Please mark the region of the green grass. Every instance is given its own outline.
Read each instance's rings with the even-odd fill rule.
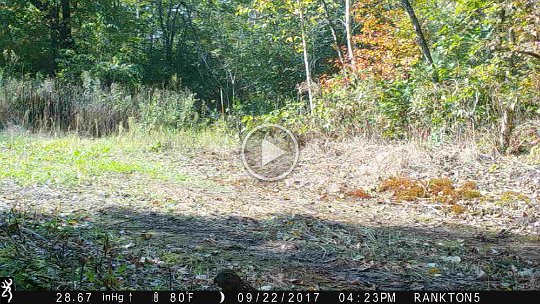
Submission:
[[[219,130],[211,129],[195,131],[142,133],[136,130],[116,136],[92,139],[68,135],[54,137],[18,132],[0,132],[0,180],[9,179],[23,185],[45,184],[56,185],[71,189],[84,189],[83,185],[93,184],[105,191],[119,183],[127,185],[130,190],[140,194],[141,202],[146,198],[155,198],[166,205],[178,204],[158,191],[147,193],[145,186],[156,180],[159,186],[165,181],[173,186],[205,187],[213,189],[220,186],[190,170],[189,157],[207,149],[211,151],[228,150],[234,142],[229,135]],[[106,228],[108,218],[96,218],[95,214],[79,211],[68,214],[58,214],[57,210],[46,213],[27,213],[24,207],[19,210],[11,209],[0,223],[0,272],[15,277],[22,290],[46,290],[84,287],[90,290],[105,289],[147,288],[166,289],[168,275],[163,275],[155,263],[138,263],[141,257],[139,252],[125,251],[121,246],[134,242],[156,242],[119,233],[113,229]],[[167,257],[169,263],[176,262],[175,258],[184,260],[194,254],[189,252]],[[139,281],[134,283],[121,278],[132,277],[141,273]],[[197,266],[207,260],[202,258],[191,262]],[[64,250],[70,252],[69,256],[58,253]],[[15,238],[10,236],[24,234],[24,238]],[[145,281],[146,277],[155,278],[151,282]],[[60,242],[61,248],[53,247]],[[30,242],[26,236],[33,238]],[[111,268],[111,264],[119,265]]]
[[[124,175],[137,174],[149,178],[177,182],[187,181],[188,177],[187,173],[183,172],[176,167],[169,165],[168,160],[154,156],[170,149],[173,153],[188,147],[204,146],[210,144],[227,145],[225,137],[209,132],[183,132],[185,133],[167,134],[163,133],[146,135],[133,133],[97,139],[81,138],[76,136],[48,137],[33,135],[9,135],[5,133],[0,133],[0,179],[12,179],[21,184],[49,183],[67,185],[76,185],[84,183],[91,183],[96,180],[114,175]]]

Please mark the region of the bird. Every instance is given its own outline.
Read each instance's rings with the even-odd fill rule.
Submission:
[[[239,277],[233,270],[229,269],[224,269],[218,273],[214,279],[214,284],[218,285],[222,290],[224,292],[240,292],[251,291],[255,291],[257,290]]]

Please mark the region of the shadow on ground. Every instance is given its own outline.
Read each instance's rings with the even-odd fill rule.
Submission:
[[[303,215],[281,214],[262,220],[244,217],[189,217],[176,214],[142,213],[123,208],[106,208],[91,216],[55,216],[40,214],[11,212],[2,223],[0,255],[0,276],[14,275],[22,289],[76,289],[85,290],[108,289],[216,289],[211,283],[212,278],[221,268],[234,268],[256,287],[266,286],[275,289],[375,289],[379,290],[520,289],[540,289],[539,272],[540,258],[538,241],[515,235],[476,230],[468,226],[455,227],[443,226],[436,229],[416,227],[380,227],[362,226],[324,220]]]

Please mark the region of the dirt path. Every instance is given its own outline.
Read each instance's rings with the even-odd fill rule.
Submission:
[[[204,150],[179,153],[173,150],[145,155],[191,177],[184,182],[173,182],[153,179],[141,174],[116,174],[87,185],[71,188],[56,186],[20,186],[9,180],[0,182],[0,206],[6,216],[2,222],[6,247],[16,252],[33,251],[28,257],[18,256],[18,262],[28,274],[19,273],[27,287],[95,289],[99,287],[141,289],[212,289],[211,278],[220,268],[231,267],[240,271],[256,286],[265,289],[452,289],[540,289],[540,168],[519,163],[517,159],[492,159],[465,147],[443,147],[430,151],[411,145],[384,145],[359,141],[311,144],[303,150],[300,164],[288,179],[274,183],[260,182],[249,177],[243,169],[235,150]],[[395,200],[390,192],[376,191],[382,180],[395,175],[422,180],[446,175],[455,182],[476,181],[482,198],[460,202],[460,212],[454,212],[444,203],[422,198],[409,202]],[[360,188],[372,197],[363,199],[348,194]]]

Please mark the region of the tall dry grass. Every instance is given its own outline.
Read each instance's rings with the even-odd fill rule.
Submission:
[[[11,78],[4,78],[0,76],[0,129],[14,124],[33,131],[67,131],[86,136],[102,136],[115,133],[120,129],[129,129],[129,121],[135,121],[143,127],[148,129],[165,128],[179,129],[192,126],[198,122],[198,116],[195,110],[196,97],[192,93],[185,91],[170,91],[157,89],[143,88],[129,90],[114,84],[110,87],[103,87],[98,81],[87,81],[82,85],[75,85],[62,83],[53,79],[28,79],[22,80]]]

